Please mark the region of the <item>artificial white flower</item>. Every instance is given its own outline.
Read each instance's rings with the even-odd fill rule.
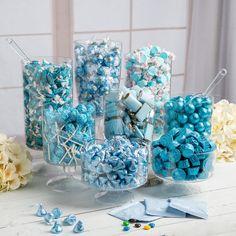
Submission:
[[[218,160],[232,161],[236,161],[236,104],[230,103],[226,100],[221,100],[221,101],[215,104],[214,107],[212,119],[212,138],[215,143],[217,147],[216,151],[216,155]]]
[[[30,153],[26,149],[26,148],[19,144],[14,141],[14,138],[9,138],[4,134],[0,134],[0,192],[3,192],[16,189],[27,184],[31,177],[32,169],[32,159]]]

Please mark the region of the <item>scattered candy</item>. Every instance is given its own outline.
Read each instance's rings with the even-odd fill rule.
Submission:
[[[52,211],[53,216],[54,214],[54,219],[59,219],[61,217],[62,213],[60,209],[58,208],[54,208]]]
[[[128,226],[124,226],[123,229],[123,231],[129,231],[130,229],[130,227]]]
[[[122,225],[125,226],[129,226],[129,221],[123,221]]]
[[[149,225],[152,229],[153,228],[155,227],[155,223],[149,223]]]
[[[76,233],[80,233],[84,231],[83,223],[79,220],[75,226],[74,225],[73,232]]]
[[[85,41],[87,42],[76,41],[75,44],[75,50],[74,48],[76,63],[76,68],[75,72],[76,78],[76,84],[79,96],[79,101],[84,103],[85,102],[92,102],[96,107],[96,115],[102,115],[104,111],[103,110],[103,96],[109,93],[110,87],[119,87],[119,82],[121,63],[121,44],[118,42],[112,41],[108,39],[102,39],[104,40]]]
[[[141,224],[139,223],[135,223],[134,227],[136,228],[140,228],[141,226]]]
[[[189,95],[185,97],[178,96],[172,98],[164,104],[165,110],[165,120],[166,124],[165,128],[167,132],[168,131],[173,128],[184,127],[198,132],[204,135],[208,135],[211,134],[211,127],[212,105],[212,101],[210,97],[201,95],[197,96]]]
[[[44,220],[46,224],[51,225],[53,225],[51,224],[55,222],[55,215],[54,217],[53,213],[48,213],[44,216]]]
[[[236,104],[230,103],[226,100],[221,100],[221,101],[215,104],[214,106],[212,120],[212,138],[215,143],[217,147],[216,152],[216,156],[218,160],[226,161],[230,161],[231,162],[236,161],[236,144],[235,140],[236,128]]]
[[[110,94],[105,97],[105,135],[108,139],[114,136],[119,135],[124,135],[131,139],[142,139],[147,141],[151,141],[153,137],[153,123],[154,113],[155,99],[153,93],[147,88],[142,89],[137,86],[129,89],[125,87],[119,90],[111,90]]]
[[[81,157],[81,155],[85,149],[85,143],[93,142],[94,138],[95,128],[95,122],[93,118],[94,109],[93,105],[89,104],[86,105],[80,104],[75,108],[70,107],[72,106],[64,106],[57,109],[56,110],[51,107],[45,110],[44,113],[43,129],[44,133],[44,157],[47,162],[51,164],[58,165],[76,165],[77,159]]]
[[[42,138],[42,119],[43,121],[42,108],[44,107],[51,106],[55,108],[60,107],[65,104],[72,104],[72,67],[70,62],[64,61],[59,64],[55,64],[45,61],[47,60],[38,61],[34,60],[24,65],[23,70],[24,103],[25,115],[25,123],[26,143],[28,147],[35,149],[42,149],[43,145]]]
[[[68,226],[69,225],[70,226],[75,224],[76,222],[76,216],[72,214],[69,215],[64,219],[63,224]]]
[[[59,223],[55,222],[51,230],[51,233],[56,234],[58,234],[62,232],[63,231],[62,227]]]
[[[157,46],[151,46],[149,47],[145,47],[138,49],[131,53],[127,57],[126,66],[128,77],[127,84],[129,88],[132,84],[136,84],[141,87],[149,87],[155,93],[158,103],[156,108],[155,119],[155,126],[154,133],[159,137],[163,132],[164,123],[163,118],[163,107],[164,103],[168,101],[170,96],[171,65],[175,57],[173,53],[163,50]]]
[[[148,153],[147,146],[136,142],[132,142],[124,137],[118,136],[108,140],[106,140],[100,144],[91,144],[86,151],[82,157],[82,177],[84,181],[93,186],[100,189],[105,190],[119,190],[132,188],[136,188],[142,185],[146,182],[147,178],[148,170]]]
[[[150,225],[146,225],[142,228],[145,230],[150,230],[151,228],[151,226]]]
[[[159,176],[164,177],[168,177],[172,178],[177,181],[205,179],[209,177],[212,172],[213,168],[214,152],[215,148],[215,144],[205,136],[201,135],[197,132],[186,128],[173,128],[167,133],[162,136],[159,140],[153,141],[152,146],[152,163],[153,171]]]
[[[36,216],[41,217],[45,216],[47,213],[47,212],[44,208],[42,204],[39,204],[39,206],[36,213]]]
[[[131,218],[130,220],[129,218],[129,223],[136,223],[138,221],[135,219]]]

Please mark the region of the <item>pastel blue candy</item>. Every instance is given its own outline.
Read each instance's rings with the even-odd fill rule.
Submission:
[[[47,212],[42,205],[43,204],[39,204],[39,206],[36,213],[36,216],[41,217],[45,216],[47,213]]]
[[[61,217],[62,213],[60,209],[58,208],[54,208],[51,213],[53,214],[55,219],[59,219]]]
[[[198,123],[200,119],[198,114],[197,113],[193,113],[193,114],[189,116],[189,119],[190,123],[194,124]]]
[[[172,176],[174,180],[179,181],[185,180],[186,176],[186,174],[184,170],[180,169],[176,169],[172,171]]]
[[[196,176],[198,173],[200,169],[199,167],[194,167],[196,168],[188,168],[187,172],[188,170],[188,175],[191,175]]]
[[[177,119],[180,124],[185,124],[188,120],[188,116],[184,114],[180,113],[179,115],[178,113]]]
[[[120,71],[121,65],[121,46],[118,42],[114,42],[109,40],[102,40],[102,44],[96,40],[86,43],[76,42],[75,51],[74,49],[76,60],[76,68],[84,68],[81,73],[76,73],[76,86],[78,91],[79,97],[79,102],[83,102],[86,103],[91,102],[96,104],[96,115],[102,116],[104,112],[103,101],[102,97],[109,93],[110,89],[118,86],[119,82]],[[76,49],[79,45],[84,47],[83,53],[82,51]]]
[[[68,215],[63,221],[64,226],[65,225],[69,225],[70,226],[75,224],[76,220],[76,216],[72,214]]]
[[[203,122],[198,122],[195,126],[195,130],[199,132],[200,132],[200,133],[205,131],[205,127]]]
[[[181,153],[178,149],[174,149],[168,152],[168,158],[170,162],[175,162],[173,163],[178,162],[179,162],[179,161],[181,158]]]
[[[147,171],[148,163],[147,158],[148,152],[144,150],[146,147],[137,143],[133,141],[131,142],[127,139],[121,136],[117,136],[111,139],[106,140],[100,145],[94,145],[85,152],[84,157],[82,161],[83,169],[82,167],[84,181],[85,181],[97,188],[105,190],[110,189],[110,190],[119,189],[135,188],[145,183],[147,176]],[[93,152],[89,151],[95,147],[99,148],[100,151]],[[91,168],[91,166],[95,166],[95,168]]]
[[[194,113],[195,109],[195,107],[192,103],[188,103],[184,105],[184,109],[186,113],[190,114]]]
[[[182,160],[178,162],[178,168],[185,169],[189,167],[190,165],[188,160],[186,159],[184,160]]]
[[[74,233],[82,233],[84,230],[83,223],[79,220],[74,227],[73,230]]]
[[[181,151],[183,156],[187,158],[188,158],[194,154],[194,148],[192,144],[184,144],[182,145],[181,146]]]
[[[56,222],[55,222],[50,232],[54,234],[58,234],[62,232],[63,230],[60,224]]]
[[[47,213],[44,217],[44,219],[45,223],[51,225],[55,220],[55,218],[53,214],[51,213]]]

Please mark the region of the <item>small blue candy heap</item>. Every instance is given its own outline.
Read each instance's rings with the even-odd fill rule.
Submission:
[[[155,116],[155,125],[154,133],[159,137],[163,132],[164,123],[163,118],[163,107],[165,102],[169,100],[170,96],[171,65],[175,57],[173,53],[163,50],[157,46],[151,46],[149,47],[143,47],[134,51],[127,56],[126,66],[128,78],[127,82],[127,86],[129,87],[134,84],[136,84],[141,87],[149,87],[153,91],[156,96],[158,103],[156,103]]]
[[[82,105],[84,104],[80,104],[75,108],[69,106],[65,106],[55,110],[51,107],[44,111],[44,140],[43,144],[44,148],[44,157],[47,162],[51,164],[58,165],[76,165],[76,159],[81,157],[81,155],[85,149],[85,144],[94,141],[95,124],[93,116],[95,109],[92,104]]]
[[[105,134],[106,138],[110,138],[116,135],[124,135],[131,139],[139,139],[147,141],[152,141],[154,127],[153,126],[155,99],[153,93],[147,88],[140,88],[139,86],[135,86],[129,89],[125,87],[119,90],[111,90],[110,94],[106,96],[105,101]]]
[[[213,170],[213,165],[215,145],[213,142],[203,135],[201,135],[197,132],[186,128],[173,128],[167,133],[161,136],[160,140],[153,141],[152,146],[152,166],[155,173],[159,176],[166,178],[172,178],[176,181],[193,180],[191,181],[197,180],[204,179],[208,178]]]
[[[169,129],[180,127],[184,127],[195,131],[206,136],[211,134],[211,120],[213,108],[212,107],[212,101],[210,97],[203,95],[199,95],[193,96],[194,95],[189,95],[185,97],[179,96],[171,98],[169,101],[165,103],[165,120],[166,124],[165,128],[167,132]]]
[[[131,142],[126,138],[118,136],[109,140],[106,140],[100,144],[94,144],[90,145],[86,151],[83,156],[82,167],[82,177],[84,181],[93,186],[102,190],[123,190],[131,188],[136,188],[142,185],[146,182],[147,178],[148,170],[148,150],[147,146],[139,144],[136,142]]]
[[[103,96],[109,93],[110,87],[118,87],[119,83],[121,64],[121,44],[117,42],[112,41],[108,39],[102,40],[88,41],[83,43],[79,41],[76,41],[75,49],[76,67],[75,73],[76,77],[76,84],[80,102],[91,102],[95,104],[96,108],[96,115],[102,115],[104,111],[103,110]]]
[[[24,94],[25,122],[26,143],[28,147],[35,149],[42,149],[42,106],[52,106],[53,108],[57,108],[63,105],[72,103],[72,68],[70,63],[66,62],[56,65],[45,60],[40,61],[32,61],[24,65],[23,72]]]

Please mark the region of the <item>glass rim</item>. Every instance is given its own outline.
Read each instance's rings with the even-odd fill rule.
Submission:
[[[88,42],[101,42],[105,40],[103,39],[107,39],[107,41],[112,42],[119,43],[120,47],[122,44],[123,43],[119,40],[110,39],[109,37],[100,38],[92,37],[88,39],[78,39],[73,41],[75,42],[73,42],[76,47],[77,42],[78,43],[84,43],[84,44]]]
[[[41,55],[37,56],[31,57],[32,56],[28,57],[32,59],[28,62],[37,61],[42,61],[44,59],[48,60],[50,62],[49,58],[50,59],[58,59],[65,62],[70,63],[72,66],[73,61],[74,60],[69,57],[59,56],[39,56]],[[21,59],[21,63],[24,64],[26,64],[25,60]],[[60,62],[58,63],[52,63],[55,64],[60,64],[64,62]]]

